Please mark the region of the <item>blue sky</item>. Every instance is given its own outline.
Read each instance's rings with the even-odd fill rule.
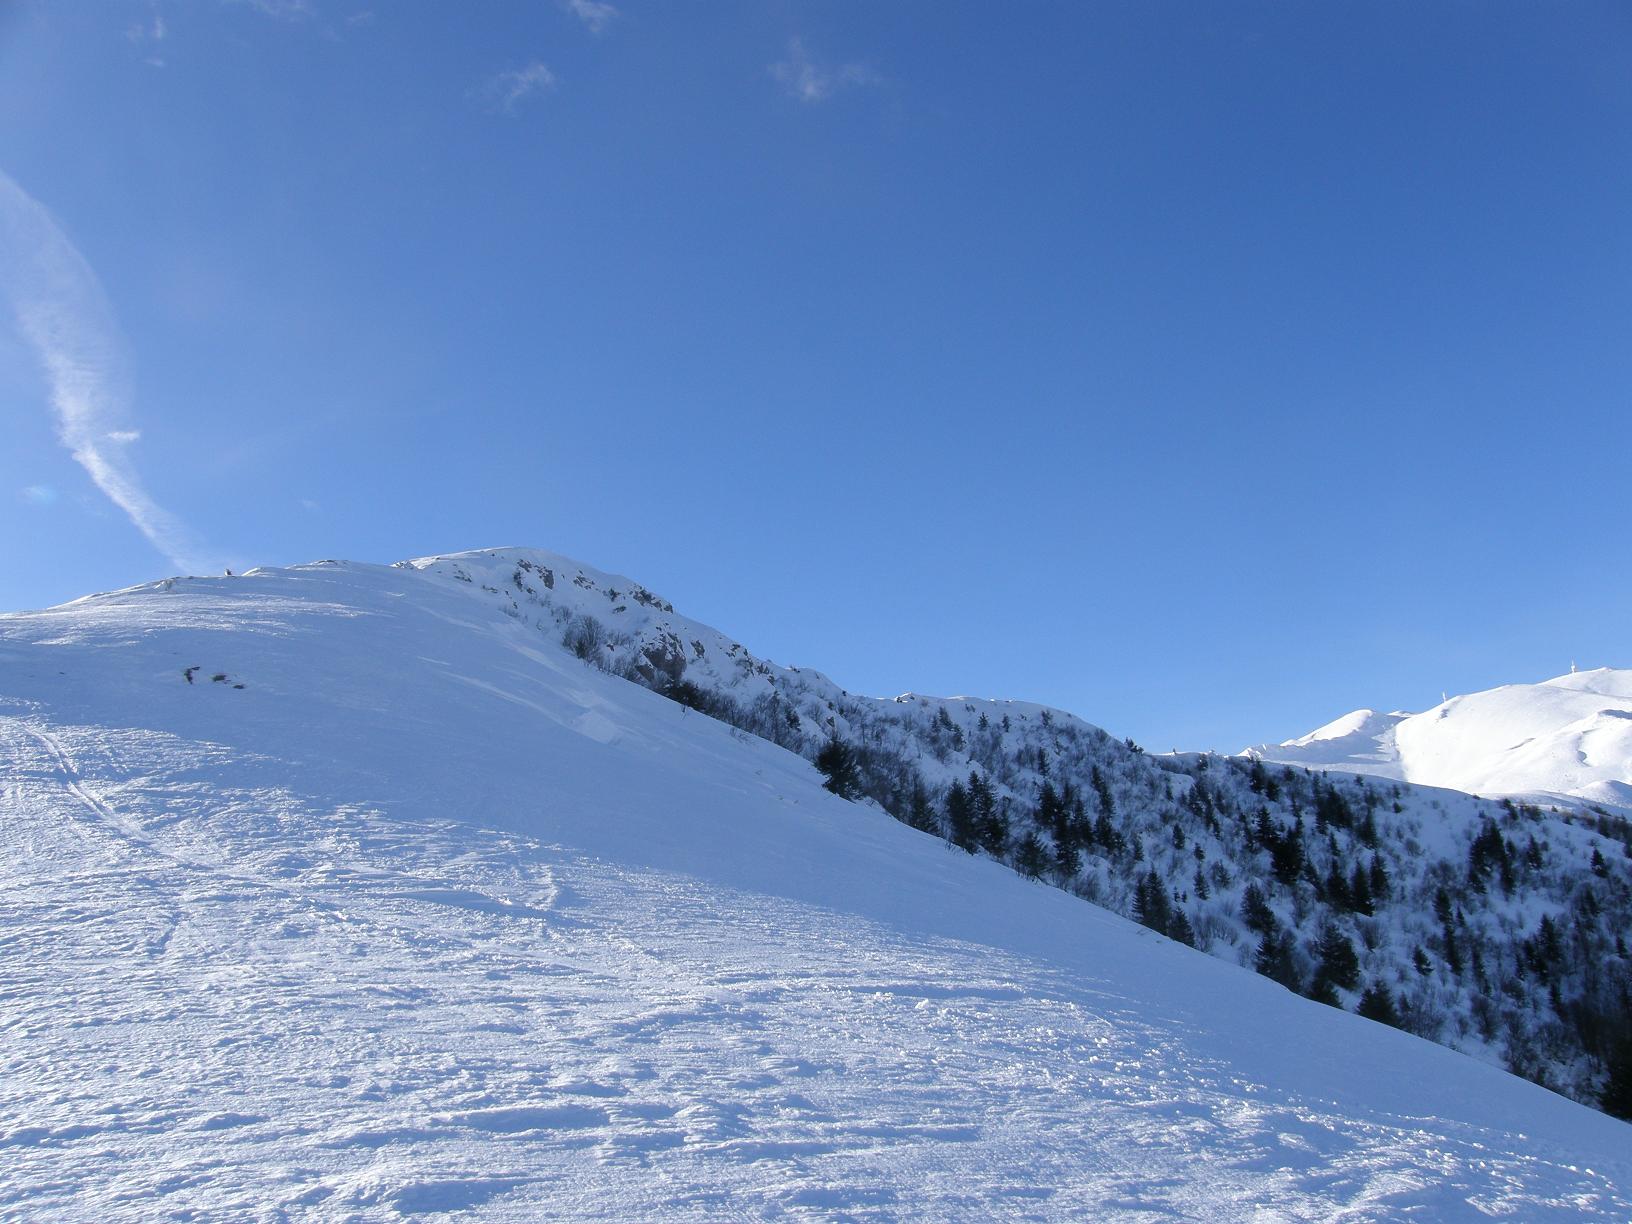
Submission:
[[[463,8],[341,0],[52,4],[0,6],[0,545],[0,608],[34,607],[191,568],[409,556],[498,544],[538,544],[635,577],[777,661],[818,666],[857,692],[964,692],[1050,701],[1159,749],[1279,740],[1357,706],[1422,708],[1451,693],[1631,660],[1626,479],[1632,447],[1632,11],[1623,4],[674,4],[537,0]]]

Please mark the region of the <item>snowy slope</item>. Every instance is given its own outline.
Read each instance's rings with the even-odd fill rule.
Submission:
[[[816,671],[778,665],[674,609],[635,581],[533,550],[498,549],[402,563],[479,595],[494,610],[568,648],[586,661],[814,761],[834,735],[858,758],[860,794],[905,823],[1051,883],[1230,962],[1273,974],[1286,987],[1356,1011],[1366,991],[1380,987],[1394,995],[1403,1027],[1593,1105],[1600,1103],[1632,1024],[1623,1002],[1632,980],[1625,935],[1632,927],[1632,825],[1479,800],[1441,788],[1319,775],[1184,754],[1153,757],[1068,713],[1022,702],[906,694],[888,700],[850,694]],[[1361,963],[1359,977],[1331,976],[1321,940],[1334,927]],[[1339,735],[1366,734],[1365,718],[1329,729]],[[1261,894],[1274,919],[1256,917],[1253,889]],[[1490,856],[1475,870],[1475,842],[1483,836]],[[1268,955],[1266,942],[1286,945],[1287,958]],[[974,813],[977,782],[991,802]],[[1166,898],[1153,912],[1140,899]]]
[[[491,1219],[1030,1218],[1625,1220],[1632,1208],[1627,1126],[1445,1049],[1314,1003],[825,792],[800,758],[583,664],[480,588],[423,563],[416,569],[327,563],[228,579],[180,579],[0,620],[0,827],[3,831],[0,1214],[56,1219],[253,1218],[381,1219],[463,1207]]]
[[[1422,714],[1353,712],[1305,736],[1276,745],[1260,745],[1245,751],[1270,762],[1374,775],[1484,795],[1504,795],[1581,806],[1594,804],[1632,811],[1632,670],[1601,669],[1564,675],[1538,684],[1515,684],[1453,698]]]

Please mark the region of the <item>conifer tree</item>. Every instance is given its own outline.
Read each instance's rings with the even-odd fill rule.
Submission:
[[[1369,1019],[1398,1028],[1402,1022],[1393,997],[1385,983],[1375,981],[1362,995],[1357,1008],[1357,1014]]]
[[[1074,837],[1067,835],[1062,838],[1058,836],[1054,844],[1053,863],[1054,870],[1062,881],[1068,881],[1075,877],[1082,869],[1082,858]]]
[[[1168,933],[1172,915],[1165,887],[1153,867],[1140,880],[1135,889],[1134,908],[1134,919],[1147,927],[1164,934]]]
[[[956,846],[972,854],[976,847],[974,806],[968,792],[961,781],[954,780],[948,791],[946,801],[946,826],[948,839]]]
[[[927,791],[921,778],[915,778],[910,796],[907,823],[912,827],[924,832],[936,832],[936,820],[929,799]]]
[[[1606,1085],[1600,1097],[1600,1106],[1607,1114],[1632,1122],[1632,1040],[1621,1045],[1609,1060],[1609,1072]]]
[[[975,771],[971,771],[969,779],[969,793],[974,811],[976,838],[981,848],[994,857],[1001,857],[1008,846],[1009,826],[1007,814],[999,804],[990,782]]]
[[[1358,983],[1360,968],[1358,957],[1351,942],[1335,923],[1328,922],[1324,928],[1316,948],[1319,961],[1316,978],[1347,990],[1353,990]]]
[[[1441,935],[1442,953],[1447,966],[1456,977],[1461,977],[1463,970],[1463,963],[1456,933],[1450,922],[1446,921],[1442,928]]]
[[[843,798],[854,798],[860,791],[860,773],[854,751],[838,734],[836,729],[816,757],[815,765],[824,776],[824,788]]]
[[[1352,809],[1347,800],[1334,784],[1322,784],[1317,777],[1316,809],[1317,827],[1328,825],[1346,829],[1352,827],[1354,819]]]
[[[1122,853],[1126,848],[1125,840],[1112,823],[1106,811],[1101,807],[1093,826],[1093,840],[1102,847],[1105,853],[1113,856]]]
[[[1313,1001],[1334,1007],[1341,1007],[1341,1001],[1332,982],[1318,974],[1312,980],[1306,996]]]
[[[1361,842],[1369,848],[1374,848],[1378,845],[1379,837],[1373,811],[1368,807],[1357,831]]]
[[[1323,888],[1325,898],[1332,907],[1340,911],[1347,911],[1353,908],[1349,885],[1340,868],[1337,858],[1334,855]]]
[[[1028,830],[1021,840],[1016,850],[1015,864],[1022,875],[1034,879],[1040,877],[1049,862],[1049,857],[1035,831]]]
[[[1274,929],[1276,921],[1262,890],[1255,882],[1248,885],[1242,896],[1241,909],[1243,921],[1251,929],[1266,935]]]
[[[1296,968],[1290,936],[1273,929],[1264,934],[1256,951],[1254,965],[1257,972],[1278,982],[1289,989],[1301,993],[1302,985]]]
[[[1381,857],[1374,852],[1370,859],[1369,879],[1371,898],[1374,908],[1387,900],[1390,889],[1390,878]]]
[[[1266,843],[1270,847],[1273,871],[1278,882],[1287,887],[1292,887],[1302,872],[1305,860],[1302,823],[1300,818],[1283,834],[1276,831]]]
[[[1063,794],[1057,791],[1051,782],[1044,780],[1034,823],[1049,832],[1053,843],[1052,867],[1060,879],[1069,880],[1081,870],[1081,857],[1077,843],[1077,831],[1071,818],[1072,813],[1069,804],[1070,788]]]
[[[1113,797],[1106,779],[1098,764],[1091,767],[1090,781],[1099,803],[1100,814],[1107,819],[1113,817],[1115,813]]]
[[[1350,905],[1355,912],[1368,916],[1372,915],[1374,911],[1369,882],[1369,873],[1357,863],[1349,885]]]

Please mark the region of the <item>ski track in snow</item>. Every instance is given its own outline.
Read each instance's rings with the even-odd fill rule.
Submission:
[[[162,819],[179,744],[125,745],[140,759],[104,760],[94,742],[8,716],[0,721],[0,750],[13,762],[4,802],[12,858],[6,896],[0,1200],[29,1216],[135,1218],[186,1214],[374,1219],[467,1207],[497,1219],[557,1213],[587,1218],[1063,1218],[1116,1211],[1130,1218],[1367,1219],[1394,1214],[1441,1218],[1478,1209],[1529,1220],[1624,1214],[1632,1205],[1600,1177],[1534,1159],[1491,1158],[1484,1137],[1413,1124],[1368,1122],[1262,1092],[1192,1051],[1125,997],[1059,981],[1047,966],[953,941],[915,950],[882,925],[797,902],[701,895],[687,878],[582,859],[507,832],[398,822],[365,810],[319,813],[274,797],[281,837],[270,843],[227,814],[184,837],[167,835]],[[1531,1192],[1537,1177],[1571,1188],[1544,1201]],[[593,917],[623,915],[614,931]]]

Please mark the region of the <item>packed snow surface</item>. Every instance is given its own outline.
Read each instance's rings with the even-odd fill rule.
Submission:
[[[1632,1212],[1631,1131],[1623,1124],[1455,1053],[1323,1006],[826,793],[805,761],[586,665],[441,570],[325,563],[234,578],[180,579],[0,620],[0,993],[0,1215],[46,1219],[389,1219],[454,1209],[490,1219],[760,1219],[1625,1220]]]
[[[1488,796],[1508,795],[1579,806],[1595,804],[1632,811],[1632,670],[1602,668],[1563,675],[1537,684],[1514,684],[1451,699],[1421,714],[1354,711],[1301,738],[1245,750],[1267,761],[1368,774]]]

